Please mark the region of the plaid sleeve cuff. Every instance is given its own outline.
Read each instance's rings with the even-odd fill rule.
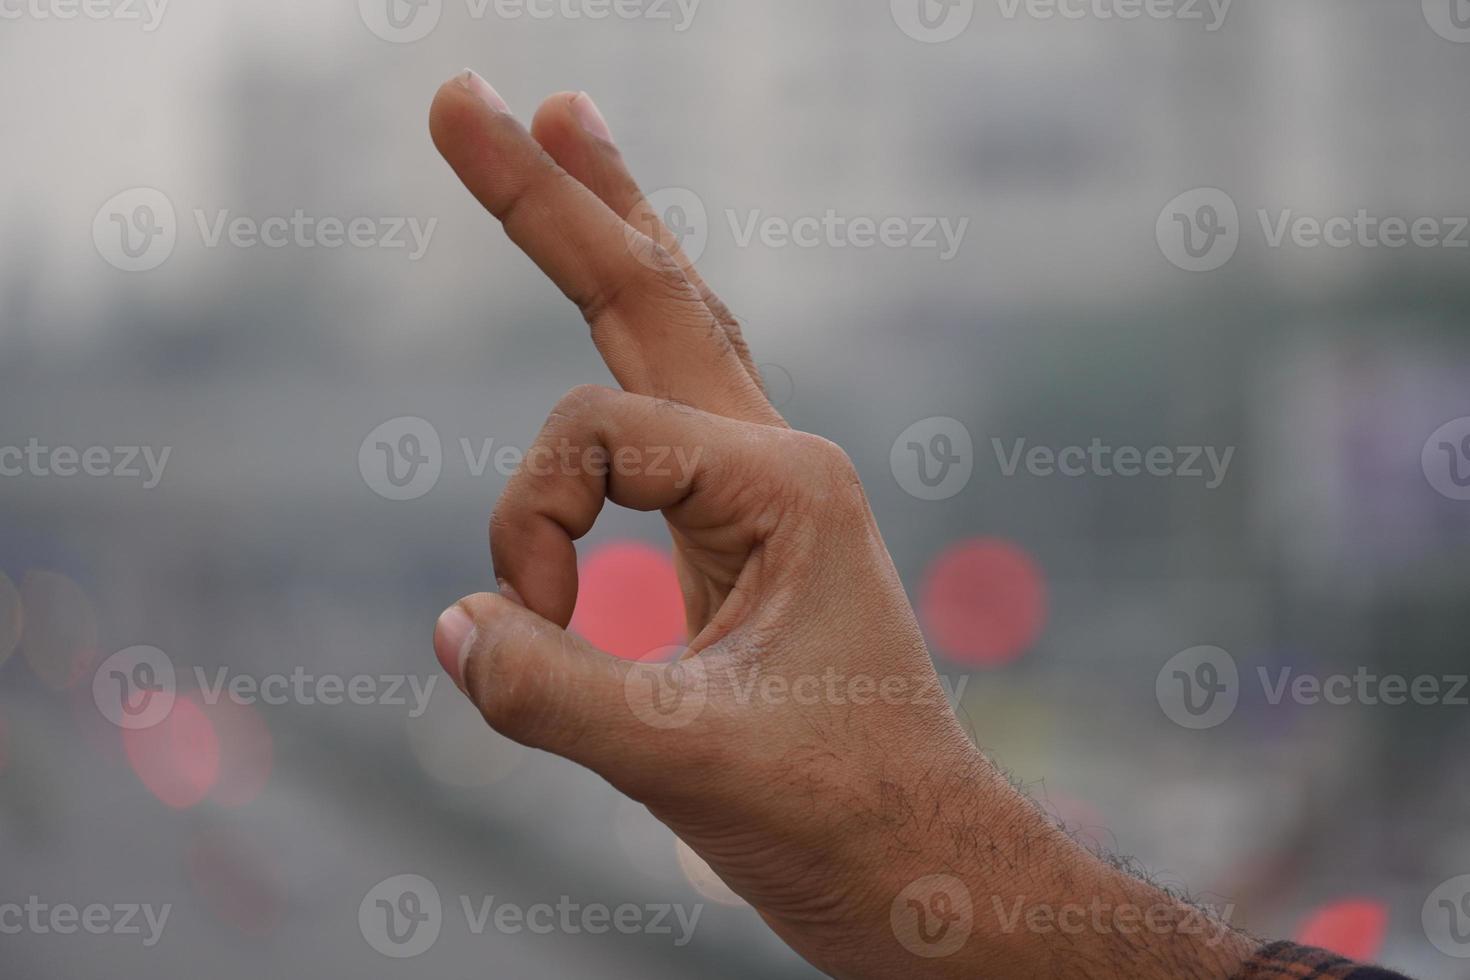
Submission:
[[[1379,968],[1355,963],[1327,951],[1300,946],[1289,942],[1276,942],[1261,948],[1233,980],[1408,980],[1402,975]]]

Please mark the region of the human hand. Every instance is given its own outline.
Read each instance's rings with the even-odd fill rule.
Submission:
[[[1086,854],[1021,797],[972,744],[951,711],[850,459],[832,442],[790,429],[766,400],[738,328],[649,210],[587,95],[553,95],[527,133],[484,80],[469,73],[441,87],[430,114],[433,140],[468,188],[584,314],[599,351],[623,390],[577,387],[558,404],[491,518],[491,552],[502,594],[470,596],[448,610],[436,626],[435,648],[446,669],[498,732],[588,766],[649,809],[676,832],[798,952],[834,977],[885,977],[923,965],[924,976],[1025,976],[1085,976],[1116,953],[1119,970],[1133,976],[1224,976],[1240,961],[1234,942],[1201,954],[1187,938],[1172,934],[1139,966],[1107,935],[1046,944],[1024,929],[1008,934],[987,918],[990,895],[1056,904],[1102,895],[1117,904],[1173,901]],[[605,501],[664,515],[673,536],[692,638],[685,655],[674,663],[634,664],[600,652],[566,630],[578,595],[574,541],[589,532]],[[938,875],[960,887],[937,906],[911,888]],[[941,948],[925,949],[929,911],[942,935]],[[649,465],[672,454],[688,468]]]

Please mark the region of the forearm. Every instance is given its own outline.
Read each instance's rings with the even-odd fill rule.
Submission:
[[[905,815],[895,827],[894,844],[870,903],[871,915],[827,965],[833,975],[849,980],[889,978],[919,971],[924,977],[1095,978],[1227,980],[1239,973],[1260,944],[1211,915],[1093,855],[1066,834],[976,753],[965,774],[920,799],[888,801],[892,813]]]

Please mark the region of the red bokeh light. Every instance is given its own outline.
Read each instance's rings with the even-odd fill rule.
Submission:
[[[1326,949],[1353,960],[1371,961],[1377,958],[1383,946],[1387,931],[1389,914],[1385,904],[1371,899],[1356,898],[1333,902],[1318,909],[1304,922],[1298,931],[1296,941],[1304,945]]]
[[[215,733],[219,748],[219,772],[209,796],[212,801],[226,807],[242,807],[258,797],[268,782],[274,760],[273,739],[265,720],[253,705],[242,704],[225,695],[215,704],[203,704],[202,708]]]
[[[151,728],[123,731],[123,743],[129,762],[136,775],[159,800],[176,809],[185,809],[200,803],[216,784],[220,769],[220,743],[214,728],[202,707],[191,698],[179,696],[166,719]]]
[[[940,653],[968,665],[991,667],[1007,664],[1020,657],[1035,644],[1044,626],[1046,614],[1046,589],[1042,570],[1025,551],[1007,541],[977,538],[955,544],[936,557],[927,570],[920,591],[919,609],[923,626]]]
[[[286,882],[278,861],[269,853],[238,832],[217,828],[202,832],[191,841],[186,854],[188,878],[194,891],[217,918],[251,937],[265,937],[274,932],[282,919],[286,903]]]
[[[579,567],[579,592],[571,627],[597,647],[624,659],[638,660],[682,639],[685,629],[683,599],[673,562],[668,554],[643,543],[626,541],[607,544],[591,553]]]

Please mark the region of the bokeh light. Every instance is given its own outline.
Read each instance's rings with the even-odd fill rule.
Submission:
[[[252,937],[266,937],[276,930],[284,914],[287,892],[285,877],[276,858],[236,830],[213,828],[199,833],[191,841],[186,852],[186,865],[189,884],[205,906],[221,921]]]
[[[97,654],[97,628],[92,601],[79,585],[63,574],[45,571],[29,571],[23,577],[20,589],[24,627],[21,637],[21,648],[33,672],[45,686],[58,691],[70,687],[89,673]]]
[[[640,542],[620,540],[594,550],[579,567],[579,595],[570,627],[597,647],[627,660],[638,660],[681,639],[685,631],[683,599],[673,561],[667,553]]]
[[[702,897],[718,904],[735,907],[744,906],[749,904],[725,884],[705,860],[681,839],[676,838],[676,854],[679,866],[687,880]]]
[[[123,731],[124,749],[132,769],[148,790],[166,805],[178,809],[193,807],[205,799],[216,784],[219,775],[221,751],[218,737],[204,709],[191,697],[179,697],[165,720],[150,728]]]
[[[1382,950],[1387,931],[1389,914],[1385,903],[1367,898],[1351,898],[1330,903],[1314,911],[1298,929],[1296,940],[1305,945],[1326,949],[1353,960],[1374,961]]]
[[[219,748],[218,774],[209,795],[211,801],[226,807],[242,807],[255,800],[265,789],[274,765],[274,741],[266,721],[255,706],[240,703],[227,695],[212,704],[204,702],[199,704],[212,728]]]
[[[520,766],[526,754],[524,747],[497,733],[488,725],[475,706],[445,677],[441,677],[430,697],[427,709],[418,718],[410,717],[406,720],[407,734],[412,753],[427,774],[446,785],[468,788],[487,786],[505,778]]]
[[[975,538],[952,545],[930,563],[920,589],[919,607],[922,624],[937,649],[947,657],[969,665],[991,667],[1008,664],[1026,653],[1036,642],[1044,626],[1046,614],[1046,589],[1042,570],[1024,550],[1004,540]]]

